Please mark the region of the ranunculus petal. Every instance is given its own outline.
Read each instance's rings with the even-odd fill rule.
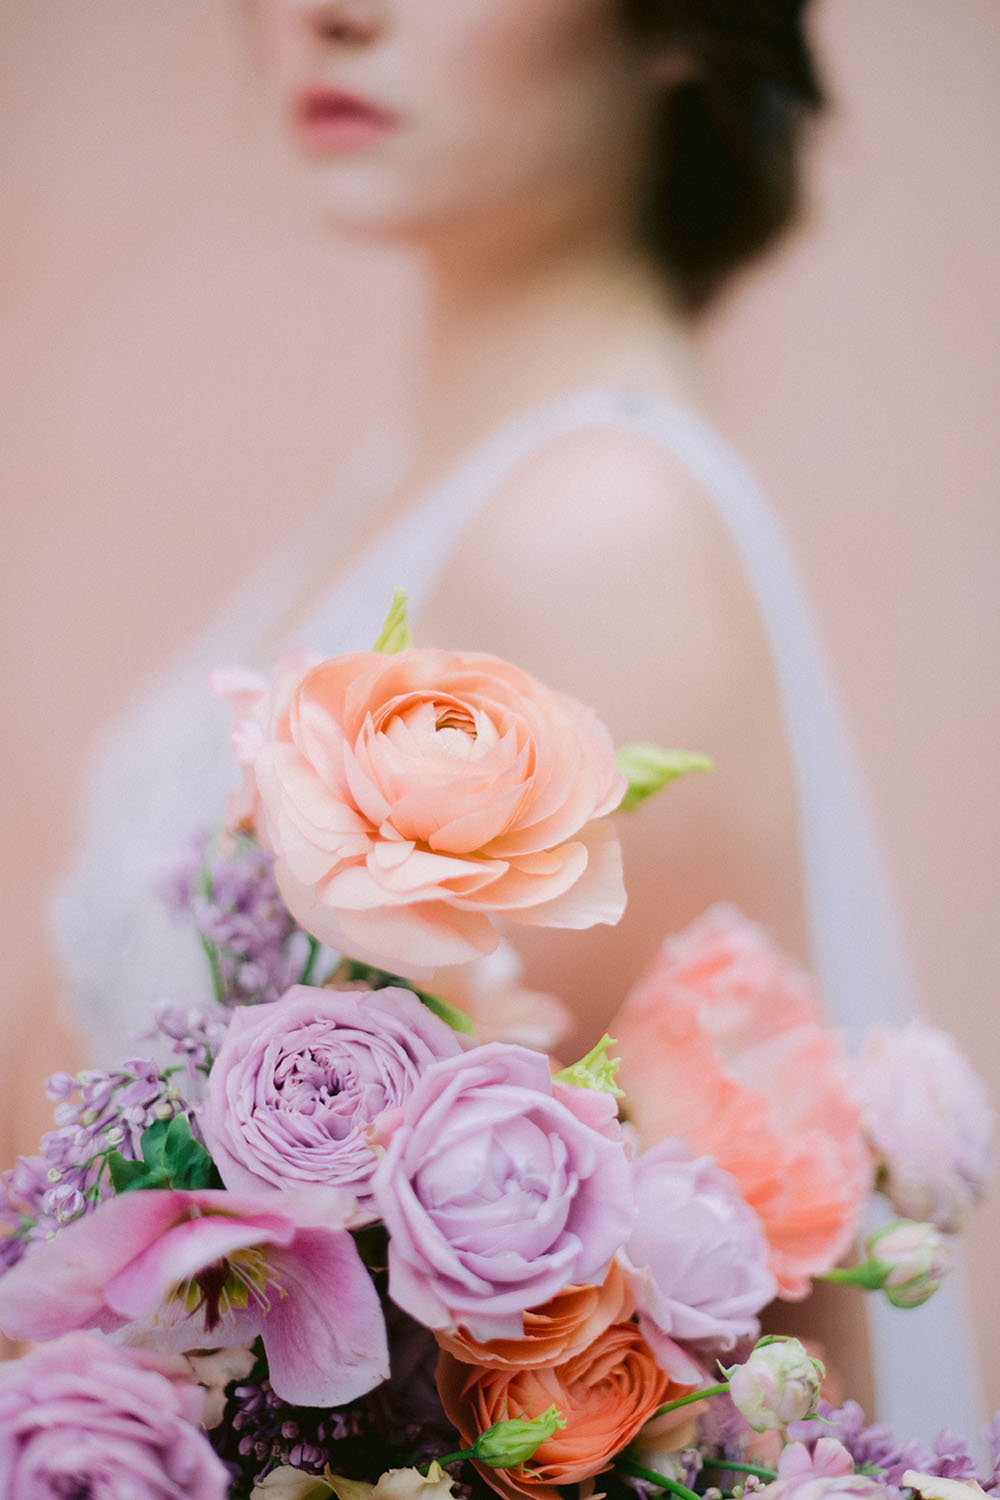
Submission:
[[[264,837],[274,855],[281,892],[297,921],[326,943],[404,974],[470,960],[496,946],[483,930],[493,913],[511,911],[520,922],[578,927],[619,919],[624,902],[616,844],[609,828],[592,838],[593,824],[618,802],[623,788],[609,735],[591,711],[495,658],[480,654],[410,650],[386,656],[373,652],[330,660],[299,674],[274,712],[254,761]],[[406,904],[419,906],[419,913],[376,923],[366,915]],[[478,914],[475,923],[456,915],[457,907]]]

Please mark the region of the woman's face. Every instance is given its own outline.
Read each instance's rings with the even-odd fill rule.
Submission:
[[[539,205],[566,205],[571,212],[619,214],[634,192],[657,87],[650,58],[627,36],[619,21],[616,0],[257,0],[270,96],[306,170],[315,204],[324,214],[345,227],[393,234],[416,235],[470,217],[499,218]]]

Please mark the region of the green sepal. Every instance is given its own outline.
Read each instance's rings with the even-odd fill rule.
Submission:
[[[635,742],[620,747],[616,756],[618,767],[629,785],[617,810],[629,811],[680,777],[692,771],[708,772],[715,767],[709,756],[696,752],[663,749],[648,742]]]
[[[469,1452],[475,1460],[492,1468],[511,1468],[523,1466],[533,1457],[538,1447],[552,1437],[556,1431],[567,1427],[566,1418],[554,1404],[536,1418],[524,1417],[499,1421],[478,1436]]]
[[[597,1044],[578,1062],[557,1072],[554,1077],[557,1081],[606,1093],[620,1099],[625,1097],[625,1093],[617,1084],[616,1077],[621,1059],[608,1057],[607,1048],[616,1044],[614,1039],[606,1033]]]
[[[373,650],[382,654],[393,654],[410,648],[413,643],[407,616],[407,595],[405,590],[398,589],[394,591],[392,604],[382,626],[381,631],[374,645]]]

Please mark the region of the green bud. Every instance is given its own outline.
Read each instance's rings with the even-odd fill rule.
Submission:
[[[471,1456],[477,1461],[494,1468],[511,1468],[521,1466],[533,1457],[538,1447],[553,1436],[556,1431],[566,1427],[566,1419],[553,1404],[549,1409],[534,1419],[524,1418],[499,1421],[478,1437],[471,1450]]]
[[[666,750],[644,741],[620,746],[616,758],[619,769],[629,785],[619,806],[619,811],[629,811],[679,777],[692,771],[706,772],[713,769],[713,760],[704,754],[679,750]]]
[[[391,607],[383,623],[381,631],[374,645],[373,650],[382,654],[393,654],[412,647],[412,638],[407,617],[407,595],[405,590],[397,589],[394,593]]]
[[[555,1079],[561,1082],[610,1094],[617,1098],[625,1098],[624,1091],[617,1085],[616,1078],[621,1059],[607,1057],[607,1047],[615,1045],[615,1040],[606,1034],[580,1061],[554,1074]]]

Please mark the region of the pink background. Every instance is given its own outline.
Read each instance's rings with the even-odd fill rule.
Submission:
[[[220,594],[334,475],[339,455],[391,362],[394,308],[405,314],[405,294],[388,266],[367,264],[315,241],[290,215],[260,162],[248,47],[237,39],[236,7],[219,0],[0,0],[0,108],[3,134],[2,315],[7,353],[0,402],[0,473],[5,519],[3,552],[5,952],[26,1046],[33,1035],[32,1000],[45,984],[41,914],[45,885],[74,840],[74,786],[82,751],[163,653],[206,618]],[[998,662],[1000,301],[999,296],[1000,8],[994,0],[818,0],[815,22],[834,106],[815,151],[811,215],[793,242],[728,299],[700,336],[721,422],[759,471],[791,533],[871,781],[929,1017],[951,1028],[996,1090],[1000,1067],[996,748],[1000,741]],[[988,1293],[980,1321],[992,1405],[1000,1405],[1000,1298]],[[968,1234],[974,1282],[987,1287],[1000,1215],[995,1202]],[[383,296],[378,325],[361,327],[351,293],[380,278]]]

